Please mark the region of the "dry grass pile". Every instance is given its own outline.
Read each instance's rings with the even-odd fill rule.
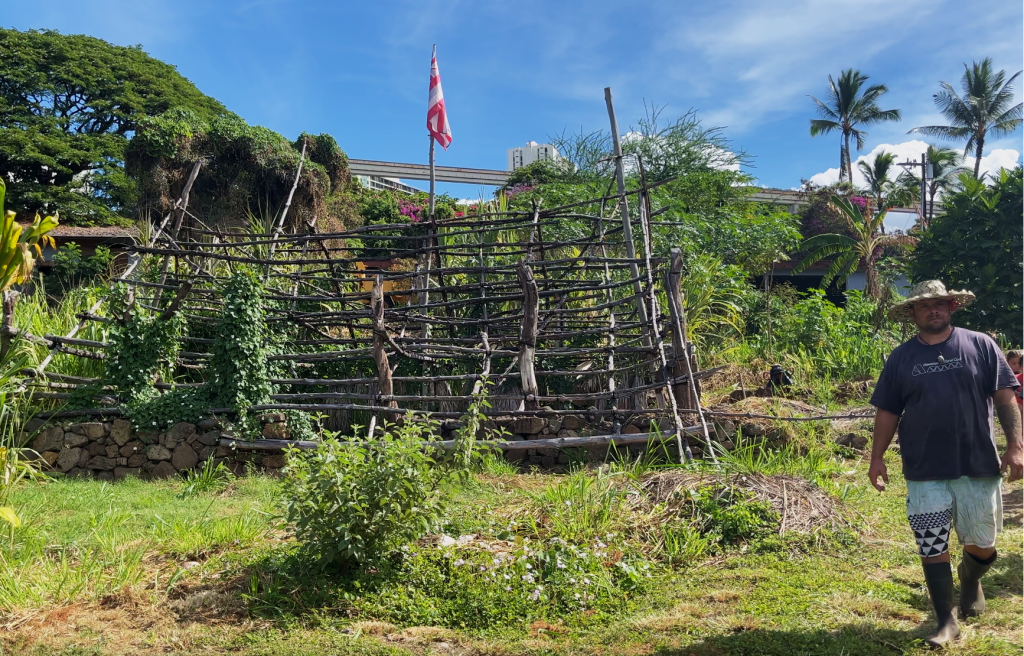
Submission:
[[[651,475],[644,480],[642,488],[650,502],[664,504],[670,508],[686,503],[690,492],[701,488],[731,486],[750,494],[755,500],[768,502],[780,518],[780,534],[791,532],[810,534],[821,529],[835,530],[852,527],[849,515],[841,501],[805,479],[789,475],[739,474],[727,476],[708,473],[678,472],[668,472]]]

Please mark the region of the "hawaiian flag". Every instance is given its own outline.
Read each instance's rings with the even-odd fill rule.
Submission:
[[[436,57],[436,45],[432,55],[431,64],[427,121],[427,125],[429,133],[445,150],[452,141],[451,132],[447,117],[439,72]]]

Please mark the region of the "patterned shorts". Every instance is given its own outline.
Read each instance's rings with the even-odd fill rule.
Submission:
[[[963,477],[953,480],[921,481],[907,481],[907,514],[916,539],[921,557],[939,556],[948,550],[950,532],[955,528],[960,544],[988,548],[995,545],[996,536],[1002,529],[1001,477]]]

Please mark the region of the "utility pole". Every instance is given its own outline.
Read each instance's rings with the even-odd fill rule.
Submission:
[[[928,182],[934,178],[934,168],[932,163],[928,161],[927,152],[922,153],[921,161],[913,160],[897,164],[907,169],[920,167],[922,171],[920,204],[921,210],[921,222],[923,227],[927,229],[931,220],[934,208],[934,202],[932,202],[932,211],[929,213],[928,204]]]

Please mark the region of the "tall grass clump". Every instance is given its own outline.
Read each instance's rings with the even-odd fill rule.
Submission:
[[[607,533],[623,502],[624,494],[614,483],[612,478],[600,471],[595,474],[584,470],[579,470],[563,478],[558,482],[545,488],[542,492],[533,495],[533,500],[552,534],[570,542],[583,542],[603,536]]]
[[[96,287],[75,287],[68,290],[57,300],[48,299],[45,283],[42,278],[37,276],[33,291],[22,295],[16,307],[15,316],[15,327],[35,336],[52,335],[65,335],[80,322],[77,315],[87,312],[105,293],[104,289]],[[100,377],[104,371],[104,361],[57,353],[48,367],[48,372],[85,377]],[[18,338],[14,342],[16,352],[27,359],[27,366],[34,367],[49,354],[46,346]],[[77,334],[78,338],[99,341],[106,341],[105,323],[88,322]]]

